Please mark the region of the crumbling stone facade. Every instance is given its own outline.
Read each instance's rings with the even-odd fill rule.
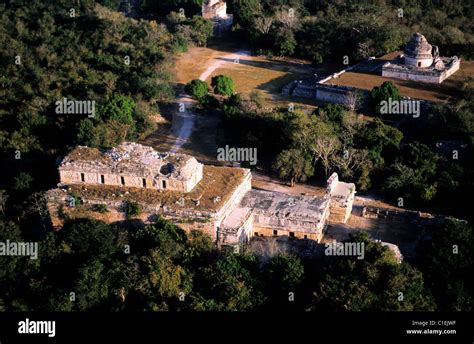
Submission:
[[[219,0],[205,0],[202,5],[202,16],[207,19],[224,18],[228,17],[227,16],[227,5],[225,1]]]
[[[333,173],[328,180],[327,185],[327,192],[329,196],[330,200],[329,211],[330,214],[328,219],[330,223],[346,223],[351,215],[353,204],[355,197],[355,185],[352,183],[339,182],[337,173]]]
[[[204,0],[202,7],[202,15],[204,18],[212,20],[214,24],[214,36],[221,36],[228,32],[233,22],[233,16],[227,13],[227,3],[223,0]]]
[[[145,188],[151,188],[161,190],[169,190],[189,192],[199,183],[203,175],[203,166],[194,158],[187,155],[155,152],[153,148],[133,143],[124,143],[119,146],[108,151],[102,152],[94,148],[79,146],[63,159],[59,167],[60,183],[65,185],[72,184],[96,184]]]
[[[439,57],[439,50],[437,46],[432,46],[422,34],[418,33],[414,33],[411,37],[404,50],[404,54],[399,56],[395,60],[385,63],[382,68],[382,77],[395,78],[405,80],[411,80],[429,83],[441,83],[446,79],[460,69],[460,61],[457,56],[451,57]]]
[[[235,244],[245,242],[252,236],[287,236],[302,239],[308,239],[320,242],[323,236],[328,223],[346,223],[352,211],[353,202],[355,197],[355,184],[340,182],[337,173],[333,173],[327,182],[326,194],[322,197],[306,196],[301,195],[297,196],[279,192],[256,190],[252,190],[247,193],[233,211],[225,220],[219,230],[223,234],[220,241],[224,244]]]
[[[142,212],[134,218],[144,223],[153,223],[159,215],[187,230],[199,230],[211,236],[218,245],[239,245],[247,242],[253,236],[268,236],[285,235],[302,239],[321,240],[328,221],[345,223],[351,213],[355,190],[354,184],[339,182],[337,174],[333,174],[329,180],[326,194],[322,197],[296,196],[278,192],[252,190],[251,184],[252,176],[250,170],[241,168],[204,166],[190,156],[179,154],[159,153],[152,148],[133,143],[125,143],[106,152],[86,147],[78,147],[63,159],[59,167],[60,181],[57,188],[47,192],[47,204],[53,226],[59,229],[66,218],[90,217],[108,222],[127,221],[126,210],[128,202],[135,202],[141,206]],[[96,212],[97,205],[107,208],[105,212]],[[166,181],[166,188],[162,188],[162,180]]]

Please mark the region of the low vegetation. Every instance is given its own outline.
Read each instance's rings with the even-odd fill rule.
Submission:
[[[130,201],[129,200],[126,204],[126,208],[125,211],[127,218],[137,217],[137,216],[141,215],[142,211],[142,208],[140,204],[136,202]]]

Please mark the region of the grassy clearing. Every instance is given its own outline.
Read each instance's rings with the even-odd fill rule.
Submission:
[[[295,79],[311,77],[316,73],[327,74],[339,70],[341,66],[327,65],[316,68],[306,61],[295,59],[268,59],[262,56],[240,56],[239,63],[235,63],[231,55],[242,50],[230,43],[219,42],[218,44],[213,44],[205,48],[193,48],[178,57],[175,66],[176,81],[182,86],[192,80],[197,78],[210,67],[216,63],[220,65],[205,79],[209,83],[213,76],[222,74],[230,76],[235,82],[237,93],[249,93],[255,90],[261,90],[269,106],[286,106],[290,102],[301,105],[309,104],[314,106],[318,104],[307,99],[299,99],[292,97],[284,97],[280,95],[282,87]]]
[[[428,100],[438,102],[447,102],[458,96],[459,90],[468,77],[474,77],[474,61],[461,61],[461,65],[459,70],[441,84],[430,84],[413,81],[384,78],[378,73],[358,70],[342,74],[339,78],[328,81],[331,84],[351,86],[367,90],[370,90],[388,80],[392,81],[400,90],[401,94],[409,97]],[[394,53],[381,58],[381,60],[392,56]]]

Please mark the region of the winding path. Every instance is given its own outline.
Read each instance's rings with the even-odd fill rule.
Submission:
[[[176,101],[178,103],[178,112],[173,114],[172,127],[172,131],[176,139],[169,152],[175,153],[178,152],[183,145],[187,142],[193,131],[196,116],[191,110],[195,103],[195,101],[191,99],[182,91]],[[199,76],[199,80],[205,81],[216,69],[227,63],[234,63],[227,60],[233,60],[245,56],[249,56],[249,52],[242,50],[235,53],[215,57],[211,65]],[[182,107],[184,111],[179,111]]]

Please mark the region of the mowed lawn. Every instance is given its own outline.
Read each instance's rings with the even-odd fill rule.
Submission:
[[[423,83],[414,81],[401,80],[381,77],[380,73],[360,71],[356,71],[346,72],[336,79],[332,79],[327,83],[331,84],[351,86],[367,90],[370,90],[388,80],[392,81],[400,90],[401,94],[405,96],[439,102],[448,102],[450,99],[458,97],[459,91],[466,80],[469,76],[474,77],[474,61],[467,61],[461,60],[461,64],[460,68],[457,72],[440,84]]]

